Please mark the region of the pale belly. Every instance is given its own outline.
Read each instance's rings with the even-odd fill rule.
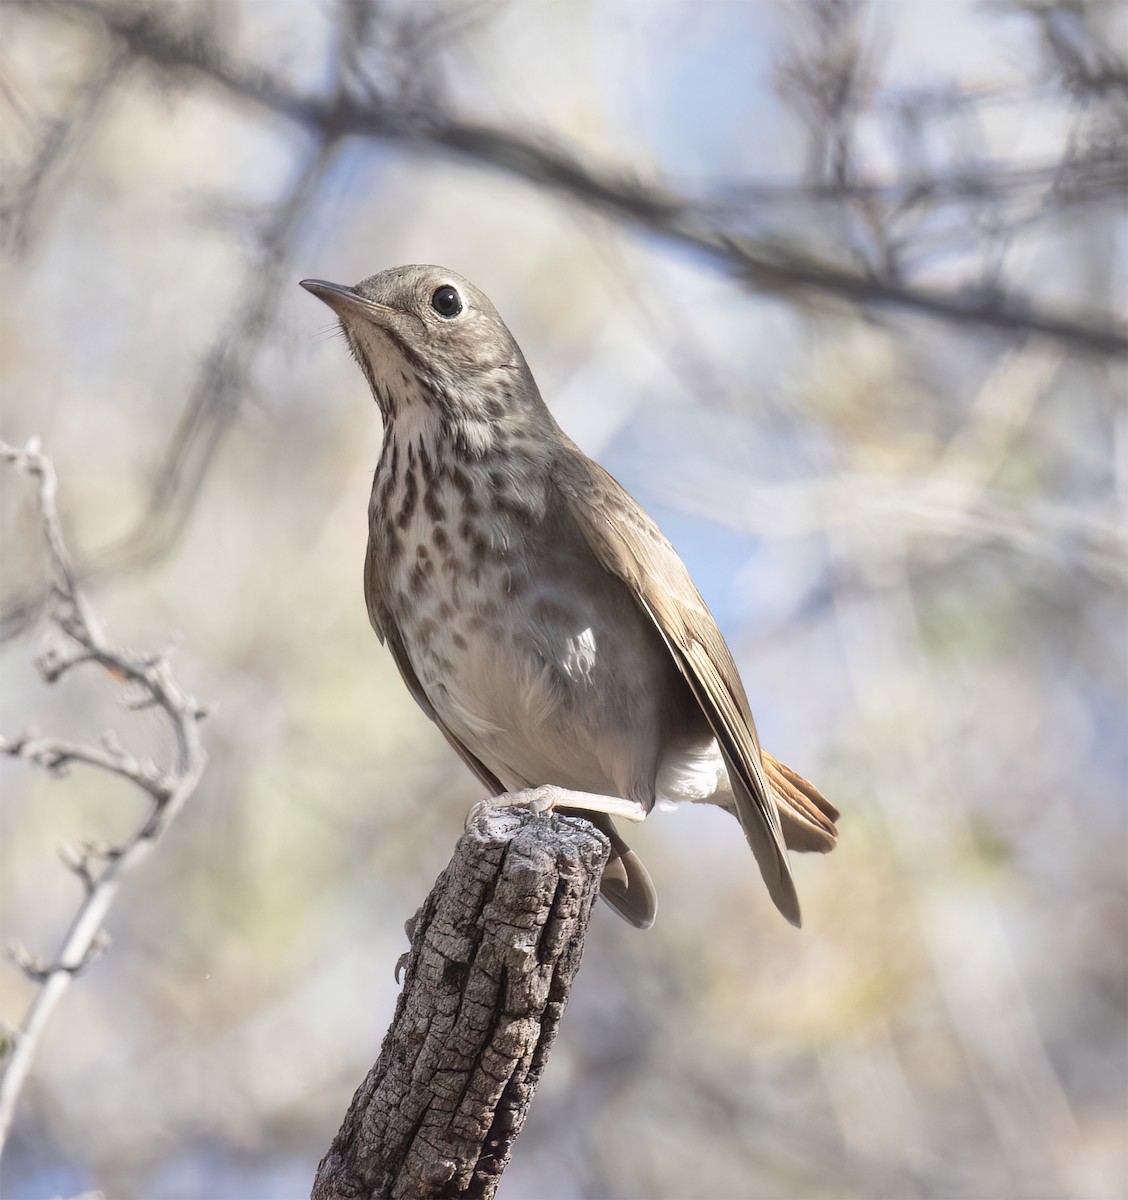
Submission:
[[[511,537],[474,572],[439,560],[411,587],[412,551],[431,543],[408,537],[402,577],[400,625],[417,678],[440,719],[510,790],[549,783],[576,790],[625,797],[651,806],[659,790],[659,775],[678,774],[685,756],[704,761],[705,792],[716,788],[719,760],[706,725],[659,634],[622,584],[607,575],[582,544],[568,544],[568,538],[539,538],[536,549],[516,551]],[[430,537],[433,531],[421,524],[419,532]]]

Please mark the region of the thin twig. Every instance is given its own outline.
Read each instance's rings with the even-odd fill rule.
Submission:
[[[73,762],[97,767],[126,779],[152,797],[152,809],[132,837],[119,847],[88,846],[81,852],[66,847],[63,862],[84,882],[84,897],[55,959],[46,964],[21,947],[13,948],[13,956],[27,975],[41,985],[14,1037],[8,1039],[10,1055],[0,1086],[0,1150],[5,1143],[17,1102],[52,1014],[74,979],[94,960],[109,941],[102,927],[124,878],[147,858],[195,789],[207,760],[199,738],[198,724],[207,711],[179,688],[172,677],[167,652],[142,656],[112,645],[76,583],[56,504],[56,475],[34,440],[21,450],[0,442],[0,456],[36,482],[51,579],[50,615],[63,640],[45,650],[38,663],[45,678],[52,683],[81,662],[97,662],[126,684],[149,706],[162,710],[176,734],[175,759],[166,771],[137,762],[109,734],[100,749],[46,738],[0,739],[0,750],[59,773]],[[98,869],[91,865],[96,858],[105,864]]]

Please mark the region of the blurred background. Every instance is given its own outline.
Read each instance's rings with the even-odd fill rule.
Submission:
[[[632,836],[660,890],[659,922],[643,935],[599,908],[561,1035],[499,1194],[507,1198],[1122,1197],[1128,1188],[1128,966],[1125,307],[1128,8],[1112,3],[600,2],[554,4],[223,0],[153,4],[41,1],[0,10],[1,435],[16,445],[37,434],[57,465],[64,522],[91,599],[115,641],[150,650],[177,636],[176,678],[215,713],[202,728],[211,763],[194,799],[110,913],[111,948],[70,990],[46,1034],[3,1162],[4,1195],[246,1199],[303,1196],[392,1015],[404,926],[446,862],[479,786],[413,704],[368,626],[361,591],[368,489],[382,438],[377,411],[325,308],[296,286],[305,275],[351,283],[392,264],[440,262],[481,285],[511,327],[561,425],[640,499],[679,548],[734,648],[766,747],[817,782],[843,813],[836,852],[795,861],[806,926],[797,933],[774,913],[736,824],[720,810],[662,811]],[[50,960],[82,896],[57,854],[60,843],[127,838],[146,810],[118,779],[77,769],[64,781],[8,758],[0,764],[3,934]],[[110,728],[137,754],[167,759],[170,735],[155,714],[123,712],[113,680],[94,670],[47,688],[36,675],[44,569],[32,485],[5,467],[1,729],[96,739]],[[8,960],[0,968],[0,1014],[18,1025],[36,986]]]

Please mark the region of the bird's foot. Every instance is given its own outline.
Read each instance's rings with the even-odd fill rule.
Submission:
[[[480,816],[507,809],[525,808],[536,815],[543,815],[557,808],[565,808],[599,812],[635,822],[645,820],[648,810],[642,803],[621,798],[569,790],[553,785],[543,785],[486,798],[472,806],[465,821],[467,827]]]
[[[407,966],[414,948],[415,932],[423,909],[421,908],[405,921],[404,930],[409,942],[409,948],[400,955],[396,963],[394,973],[395,983],[400,984],[400,976]]]

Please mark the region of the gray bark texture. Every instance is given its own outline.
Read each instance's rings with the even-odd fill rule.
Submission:
[[[408,927],[412,947],[407,955],[403,990],[377,1062],[354,1096],[340,1130],[318,1168],[311,1200],[462,1197],[489,1198],[494,1194],[546,1062],[580,961],[585,937],[609,849],[607,839],[587,821],[557,812],[538,816],[525,810],[492,808],[472,821],[424,904]]]

